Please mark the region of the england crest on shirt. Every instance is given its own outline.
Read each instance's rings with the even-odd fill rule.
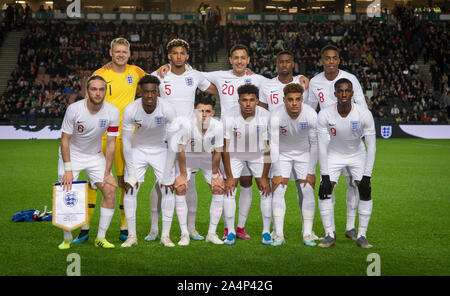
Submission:
[[[156,125],[162,125],[164,121],[162,116],[157,116],[159,117],[155,117],[155,121]]]
[[[134,81],[134,79],[132,75],[128,75],[127,74],[126,79],[128,83],[128,84],[132,85]]]
[[[351,127],[352,131],[355,131],[359,129],[360,123],[359,121],[351,121]]]
[[[102,128],[106,128],[108,120],[106,119],[100,119],[99,122],[99,127]]]
[[[392,135],[392,126],[388,125],[390,126],[381,126],[381,136],[386,139],[391,137]]]
[[[193,86],[193,81],[192,77],[186,77],[185,79],[187,87],[188,86]]]
[[[251,79],[245,79],[244,82],[246,84],[251,84]]]
[[[299,125],[300,130],[306,130],[308,127],[308,123],[306,122],[300,122]]]

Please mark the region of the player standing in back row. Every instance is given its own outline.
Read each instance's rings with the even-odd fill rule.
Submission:
[[[321,183],[319,189],[319,208],[325,231],[324,239],[318,246],[323,247],[329,247],[335,245],[334,222],[334,206],[332,200],[334,193],[333,187],[337,184],[341,171],[347,169],[359,190],[359,227],[356,240],[357,245],[363,248],[372,248],[365,236],[372,211],[373,203],[371,197],[371,176],[375,159],[376,141],[375,126],[371,111],[352,102],[353,92],[352,82],[344,77],[335,82],[335,92],[338,102],[320,111],[318,118],[319,158],[321,177]],[[362,133],[364,133],[367,152],[361,139]]]
[[[155,76],[159,79],[161,83],[159,87],[161,99],[170,103],[175,109],[178,117],[184,117],[187,121],[193,116],[195,97],[197,88],[207,93],[217,95],[217,88],[212,84],[197,70],[186,70],[186,63],[189,58],[190,45],[184,40],[180,39],[173,39],[167,45],[168,59],[170,62],[170,71],[162,78],[158,76],[156,71],[151,74]],[[151,210],[151,229],[145,240],[150,241],[155,241],[158,237],[158,226],[159,212],[158,201],[161,195],[159,190],[154,188],[150,196]],[[199,237],[198,233],[195,229],[191,229],[190,237],[195,239]],[[181,202],[177,205],[185,204],[187,201]]]
[[[353,102],[362,107],[368,109],[364,94],[361,86],[356,76],[338,68],[340,63],[339,54],[339,49],[333,45],[328,45],[322,48],[320,63],[324,66],[324,71],[318,74],[310,80],[309,91],[309,95],[307,103],[316,111],[318,103],[321,110],[337,102],[337,98],[335,95],[335,82],[342,78],[346,78],[352,82],[354,93],[353,97],[351,98]],[[347,221],[345,235],[348,239],[356,240],[355,222],[358,203],[358,188],[354,185],[354,181],[348,171],[344,170],[343,175],[346,176],[347,190],[347,197],[346,201],[347,205]],[[334,218],[333,220],[333,231],[335,232]],[[332,201],[334,206],[335,202],[334,197]]]

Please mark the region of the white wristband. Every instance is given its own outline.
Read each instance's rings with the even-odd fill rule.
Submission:
[[[126,182],[127,183],[134,187],[138,181],[135,175],[133,174],[132,174],[128,176]]]
[[[64,171],[72,171],[72,166],[71,162],[64,162]]]
[[[217,177],[219,176],[216,172],[216,174],[212,174],[212,177],[211,175],[212,179],[218,178]]]

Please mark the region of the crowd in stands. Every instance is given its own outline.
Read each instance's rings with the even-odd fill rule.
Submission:
[[[223,34],[217,22],[204,26],[199,23],[186,23],[180,24],[164,22],[136,23],[123,22],[119,25],[109,22],[78,22],[72,24],[48,21],[30,25],[21,45],[18,62],[5,92],[0,99],[0,120],[13,113],[25,118],[62,116],[67,105],[80,97],[82,81],[94,70],[109,62],[109,43],[114,37],[122,36],[130,40],[132,55],[130,63],[138,65],[149,73],[166,63],[167,57],[164,46],[174,37],[186,39],[191,44],[190,62],[197,70],[204,70],[205,63],[217,60],[217,51],[226,43],[227,49],[238,43],[247,44],[250,50],[251,70],[270,78],[276,76],[276,53],[282,50],[291,50],[295,56],[295,74],[304,74],[310,78],[322,71],[319,61],[321,48],[330,43],[341,49],[340,55],[341,59],[340,68],[355,74],[358,78],[365,92],[368,105],[375,119],[400,123],[447,123],[450,107],[448,79],[449,63],[449,36],[447,23],[420,20],[409,10],[397,10],[393,21],[369,20],[345,23],[337,22],[287,22],[238,24],[228,23]],[[429,86],[419,72],[419,62],[423,60],[424,64],[430,64],[433,85]]]
[[[252,70],[269,78],[276,76],[276,53],[285,50],[291,50],[295,56],[295,74],[304,74],[310,78],[321,72],[322,68],[318,62],[320,58],[320,49],[327,44],[332,44],[340,48],[340,68],[356,75],[366,93],[366,99],[375,119],[400,123],[447,123],[450,105],[448,94],[449,47],[448,42],[450,36],[447,27],[447,23],[437,23],[422,21],[412,15],[401,14],[394,22],[390,23],[371,20],[348,23],[330,22],[312,22],[308,23],[290,22],[238,24],[228,24],[226,30],[229,48],[238,43],[249,43]],[[420,75],[418,63],[421,56],[426,63],[432,56],[435,61],[432,68],[434,88],[428,87]],[[402,112],[390,113],[394,105]]]
[[[5,92],[0,98],[0,120],[8,122],[7,114],[14,114],[22,118],[33,118],[62,117],[68,104],[78,99],[81,95],[83,82],[92,72],[106,64],[111,60],[109,53],[111,40],[121,35],[130,41],[132,55],[129,63],[138,65],[149,74],[161,65],[167,62],[167,54],[165,48],[167,42],[176,37],[186,39],[191,44],[190,57],[190,63],[197,69],[202,70],[209,59],[217,58],[217,53],[223,39],[220,35],[219,26],[209,27],[206,31],[203,26],[193,23],[183,24],[150,22],[143,24],[122,22],[119,26],[113,23],[100,23],[80,22],[73,24],[46,21],[38,24],[30,25],[25,36],[21,41],[18,62],[7,85]]]

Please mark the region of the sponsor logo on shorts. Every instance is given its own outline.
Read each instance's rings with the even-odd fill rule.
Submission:
[[[79,133],[83,133],[84,129],[84,126],[80,124],[77,126],[77,130]]]

